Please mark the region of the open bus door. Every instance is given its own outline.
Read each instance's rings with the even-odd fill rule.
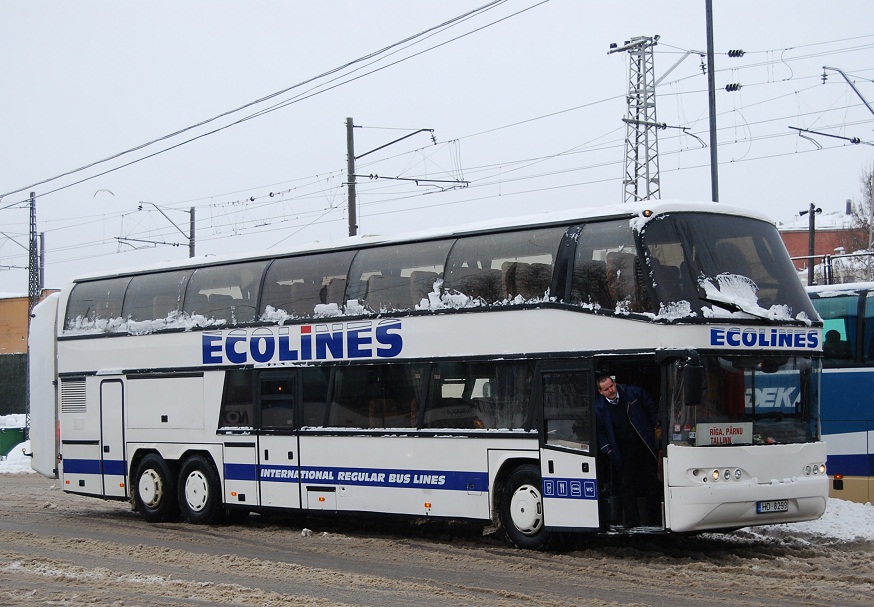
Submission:
[[[542,418],[540,454],[544,524],[546,529],[563,530],[577,530],[596,529],[600,528],[596,466],[595,426],[593,400],[593,375],[590,367],[579,361],[562,363],[547,363],[538,368],[538,389]]]

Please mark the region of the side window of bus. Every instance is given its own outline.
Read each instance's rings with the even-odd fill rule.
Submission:
[[[533,376],[533,367],[530,362],[515,362],[487,363],[439,363],[433,367],[429,402],[424,414],[423,428],[492,429],[518,429],[531,427],[531,380]]]
[[[855,359],[856,339],[858,324],[858,294],[852,294],[830,297],[814,297],[812,301],[823,322],[823,355],[827,364],[831,361],[851,361]],[[866,353],[870,361],[871,354],[866,348]],[[866,335],[866,343],[871,338]]]
[[[225,378],[219,424],[219,432],[244,428],[250,430],[254,425],[253,387],[252,382],[253,371],[249,370],[230,370],[225,372]]]
[[[648,283],[654,287],[658,302],[665,305],[684,301],[692,302],[698,299],[697,280],[694,281],[687,262],[684,244],[673,223],[656,221],[647,223],[642,230],[642,235],[645,241],[649,270],[644,272],[644,277],[651,277]]]
[[[507,301],[541,300],[554,294],[550,292],[555,262],[561,240],[566,231],[565,226],[522,231],[484,234],[459,239],[453,248],[446,267],[444,290],[450,293],[460,293],[483,305]]]
[[[424,394],[425,373],[422,365],[374,365],[337,368],[334,373],[328,426],[363,428],[416,428],[420,400]]]
[[[267,372],[260,375],[259,382],[260,427],[279,430],[294,428],[294,415],[296,395],[294,376],[277,372]]]
[[[633,312],[653,312],[649,296],[649,280],[641,265],[641,261],[638,257],[633,231],[628,220],[613,221],[585,224],[579,236],[574,266],[571,290],[571,302],[593,310],[603,309],[622,313]]]
[[[347,298],[360,300],[373,312],[414,309],[423,299],[428,300],[429,296],[440,285],[435,285],[442,275],[447,256],[453,244],[452,240],[432,241],[362,249],[355,258],[349,271]]]
[[[190,316],[199,316],[204,317],[206,324],[220,324],[233,325],[255,321],[257,301],[262,276],[267,264],[266,260],[244,263],[202,267],[195,271],[188,284],[183,311]]]
[[[126,292],[122,316],[126,319],[132,321],[163,320],[171,320],[181,309],[183,295],[191,273],[191,269],[167,272],[140,274],[132,278]]]
[[[122,316],[122,308],[125,291],[131,279],[127,277],[77,283],[72,291],[67,306],[64,330],[100,328],[101,321],[105,322]]]
[[[335,315],[339,306],[345,304],[344,293],[347,273],[355,251],[338,251],[314,256],[276,259],[269,268],[265,279],[259,317],[265,320],[269,319],[270,314],[286,314],[294,318],[304,318]],[[333,310],[321,306],[333,306]],[[272,312],[268,312],[268,307],[272,308]]]
[[[302,385],[302,427],[324,427],[327,423],[326,416],[328,412],[328,398],[330,374],[330,367],[305,367],[300,370]]]
[[[590,418],[592,390],[589,385],[589,375],[581,371],[561,371],[542,374],[542,393],[546,442],[588,451],[591,438]]]
[[[866,296],[865,307],[865,313],[863,335],[863,360],[869,363],[874,362],[874,292],[868,292]]]

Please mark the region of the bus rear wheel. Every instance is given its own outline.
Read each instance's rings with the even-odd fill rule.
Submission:
[[[178,490],[179,506],[186,521],[193,524],[208,524],[219,520],[223,511],[220,482],[218,475],[210,461],[199,455],[194,455],[185,461],[180,472]]]
[[[541,488],[541,475],[536,465],[526,464],[513,471],[503,488],[499,513],[502,526],[509,541],[516,547],[526,549],[542,549],[548,544],[550,537],[544,528],[543,503]]]
[[[159,454],[148,454],[142,460],[137,470],[135,485],[137,509],[143,518],[150,522],[165,522],[174,518],[177,513],[177,504],[172,472],[166,462]]]

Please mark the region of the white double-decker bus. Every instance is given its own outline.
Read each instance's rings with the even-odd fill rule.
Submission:
[[[131,502],[147,521],[185,520],[199,524],[256,511],[324,511],[464,519],[500,526],[514,545],[538,549],[557,533],[616,529],[612,464],[598,456],[595,373],[606,371],[619,382],[640,386],[657,401],[660,435],[658,468],[639,472],[656,476],[661,512],[644,518],[635,532],[691,532],[816,519],[824,513],[829,489],[818,415],[822,324],[799,281],[774,225],[763,216],[721,205],[653,201],[388,238],[352,238],[335,245],[225,259],[197,259],[127,272],[82,277],[37,307],[30,337],[33,468],[61,481],[66,492]]]

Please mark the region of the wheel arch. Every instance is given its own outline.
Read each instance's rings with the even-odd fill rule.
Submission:
[[[492,484],[492,489],[490,497],[490,517],[494,525],[500,528],[501,524],[499,515],[500,505],[504,488],[508,479],[515,469],[526,464],[531,464],[539,467],[539,459],[536,452],[527,452],[525,453],[505,453],[504,456],[496,459],[494,468],[495,472]]]

